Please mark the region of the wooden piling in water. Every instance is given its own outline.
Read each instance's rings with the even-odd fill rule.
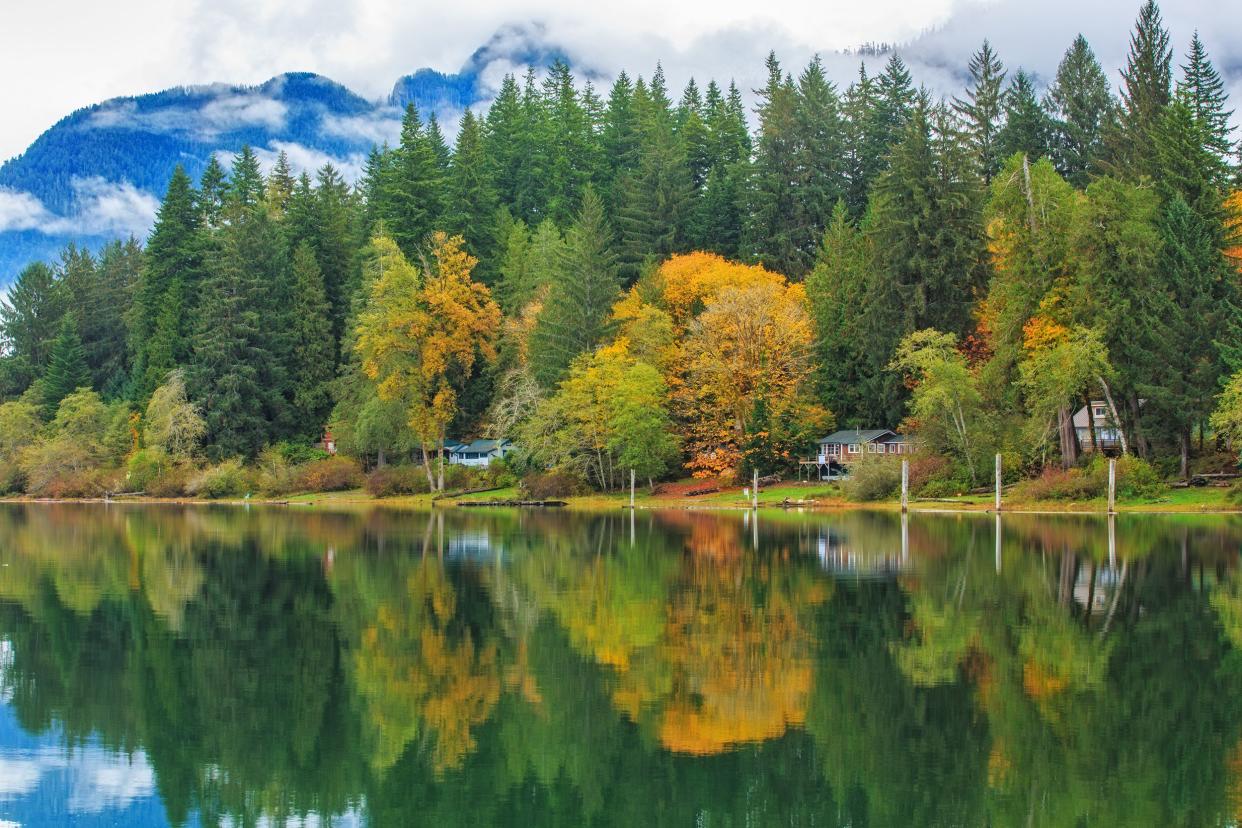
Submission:
[[[630,483],[630,502],[629,504],[632,511],[635,507],[635,470],[631,468]]]
[[[1115,502],[1116,496],[1116,458],[1110,458],[1109,463],[1108,494],[1108,514],[1115,514],[1116,510]]]
[[[902,462],[901,485],[901,509],[902,513],[906,513],[908,509],[909,479],[909,461],[903,458]]]
[[[995,457],[995,511],[999,513],[1002,507],[1002,456],[998,452]]]
[[[758,496],[759,492],[759,477],[757,467],[753,473],[753,487],[752,491],[753,505],[753,509],[757,510],[759,506],[759,500]]]

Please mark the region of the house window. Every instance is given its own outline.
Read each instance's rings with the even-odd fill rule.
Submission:
[[[859,444],[849,444],[847,450],[848,454],[855,454],[859,453]]]
[[[866,449],[867,453],[876,453],[876,445],[872,443],[866,444]]]
[[[825,452],[827,456],[838,456],[840,453],[840,446],[836,444],[830,444],[826,446],[826,452]]]
[[[1100,418],[1104,418],[1106,415],[1106,409],[1101,406],[1096,406],[1094,409],[1094,415],[1097,419]]]

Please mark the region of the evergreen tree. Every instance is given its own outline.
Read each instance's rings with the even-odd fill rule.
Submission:
[[[711,138],[705,118],[704,104],[696,82],[692,77],[685,88],[675,114],[675,121],[677,134],[685,147],[692,188],[695,193],[700,193],[705,185],[708,172],[712,164],[712,155]]]
[[[1136,180],[1142,176],[1156,178],[1155,156],[1156,134],[1171,98],[1172,49],[1156,0],[1145,0],[1131,38],[1127,63],[1122,72],[1121,106],[1118,124],[1106,136],[1109,171],[1120,177]]]
[[[331,164],[325,164],[316,175],[314,212],[316,219],[316,233],[310,239],[324,283],[334,340],[339,345],[344,335],[344,329],[358,281],[356,251],[360,246],[357,240],[359,233],[356,224],[357,209],[349,184]]]
[[[230,171],[229,179],[224,195],[225,208],[243,209],[247,210],[256,209],[263,201],[266,187],[257,157],[249,145],[244,145],[240,153],[234,158]]]
[[[1079,188],[1085,187],[1091,175],[1096,172],[1102,151],[1104,133],[1114,116],[1115,106],[1106,76],[1085,38],[1080,34],[1063,57],[1054,80],[1046,96],[1045,106],[1053,118],[1053,149],[1056,166],[1063,177]]]
[[[388,232],[408,256],[414,256],[427,237],[436,227],[442,215],[443,177],[440,154],[436,142],[437,131],[431,134],[423,125],[413,104],[408,104],[403,118],[400,144],[393,152],[392,166],[383,171],[380,198],[383,206],[380,215]]]
[[[292,329],[293,317],[287,258],[277,230],[264,209],[245,208],[241,200],[232,200],[226,208],[226,218],[203,285],[188,373],[190,393],[203,412],[207,428],[208,453],[214,460],[234,456],[252,457],[267,443],[291,437],[297,429],[291,418],[291,365],[298,346]]]
[[[130,317],[142,271],[143,251],[138,242],[131,237],[127,242],[114,241],[103,247],[97,264],[95,286],[85,313],[92,319],[91,334],[84,343],[95,385],[106,399],[120,395],[129,379],[131,367],[130,354],[127,344],[128,332],[127,321]]]
[[[488,111],[483,131],[484,153],[491,168],[490,175],[500,203],[511,206],[516,204],[519,171],[525,160],[523,153],[527,151],[532,137],[525,121],[520,92],[516,79],[513,75],[506,75],[503,79],[499,90]]]
[[[1004,96],[1004,125],[996,136],[997,157],[1002,161],[1018,153],[1025,154],[1032,162],[1040,158],[1052,156],[1053,123],[1037,99],[1033,79],[1024,71],[1018,70]]]
[[[1178,92],[1189,104],[1195,118],[1206,134],[1205,145],[1224,162],[1232,158],[1235,146],[1232,136],[1233,128],[1230,122],[1234,111],[1226,108],[1228,99],[1223,80],[1213,65],[1196,30],[1193,36],[1186,64],[1182,66],[1183,77],[1178,84]]]
[[[573,215],[582,191],[595,177],[599,154],[589,115],[583,107],[568,65],[558,59],[551,67],[542,87],[542,101],[545,114],[541,120],[542,132],[538,137],[539,144],[549,150],[539,198],[541,205],[540,215],[558,222],[568,222]]]
[[[574,358],[592,349],[602,342],[609,330],[609,317],[620,290],[616,259],[611,250],[611,231],[608,226],[602,202],[592,190],[587,189],[575,224],[568,231],[557,274],[531,337],[530,361],[534,377],[546,388],[552,388],[563,378]]]
[[[869,402],[864,395],[869,377],[876,367],[876,360],[866,350],[867,332],[858,328],[868,301],[868,285],[875,268],[871,242],[866,233],[853,225],[846,203],[842,199],[836,206],[823,239],[816,264],[806,281],[808,303],[816,325],[816,385],[821,399],[830,404],[839,424],[844,426],[863,427],[877,421],[870,418]]]
[[[161,384],[168,373],[185,360],[189,352],[190,314],[203,274],[203,247],[200,235],[200,217],[190,179],[179,166],[174,172],[146,249],[145,263],[137,289],[130,328],[134,361],[133,394],[135,400],[142,402]]]
[[[320,435],[332,407],[331,381],[335,373],[336,351],[324,282],[315,254],[309,243],[303,241],[294,251],[292,262],[293,293],[291,334],[296,345],[292,361],[292,395],[294,418],[298,435],[305,441],[312,441]]]
[[[64,310],[63,295],[57,288],[54,271],[41,261],[29,265],[22,270],[0,306],[0,333],[3,337],[6,353],[6,372],[12,382],[22,390],[46,368],[53,340],[58,330]]]
[[[467,110],[463,116],[452,160],[448,185],[449,199],[449,213],[444,222],[451,233],[462,236],[466,241],[468,249],[482,264],[477,275],[485,284],[494,281],[495,256],[497,245],[495,230],[498,201],[492,180],[492,172],[484,145],[483,123]]]
[[[626,282],[635,280],[643,263],[651,259],[660,259],[685,248],[693,206],[693,194],[684,146],[673,129],[673,120],[666,93],[653,81],[654,93],[647,93],[640,81],[635,93],[635,109],[639,119],[638,163],[620,182],[621,208],[617,217],[621,232],[620,253]]]
[[[973,55],[968,66],[971,80],[964,99],[955,99],[953,107],[963,122],[963,132],[973,154],[978,170],[984,181],[989,183],[1000,167],[1001,159],[998,144],[1003,103],[1002,87],[1006,73],[1004,67],[986,39],[980,50]]]
[[[228,182],[226,173],[215,154],[212,154],[201,177],[197,203],[200,215],[200,221],[203,226],[214,228],[219,226]]]
[[[882,168],[885,149],[878,131],[880,125],[877,111],[879,104],[875,82],[867,75],[865,64],[860,64],[858,79],[848,87],[843,102],[843,113],[845,117],[845,150],[843,162],[847,186],[846,202],[852,216],[860,216],[866,208],[872,184]]]
[[[799,278],[809,271],[815,260],[816,253],[835,206],[846,194],[844,174],[841,164],[845,143],[845,132],[837,90],[827,78],[821,60],[816,55],[798,78],[795,120],[796,143],[794,153],[795,182],[797,187],[795,216],[797,260],[786,275]]]
[[[283,216],[286,211],[296,183],[292,171],[287,154],[281,149],[266,182],[264,200],[268,208],[275,217]]]
[[[52,344],[47,369],[43,377],[42,393],[46,419],[51,419],[62,400],[79,389],[91,387],[91,374],[86,359],[86,353],[77,330],[76,313],[68,312],[63,315],[58,335]]]
[[[769,53],[767,60],[768,79],[764,89],[757,90],[759,129],[752,175],[745,246],[748,252],[767,266],[781,273],[801,273],[804,262],[798,225],[798,206],[796,201],[797,127],[798,92],[791,78],[784,74],[774,53]]]
[[[610,89],[601,138],[602,150],[610,171],[606,176],[607,182],[600,195],[610,211],[616,213],[621,203],[620,182],[637,165],[639,136],[637,119],[633,108],[634,87],[627,73],[621,70]]]
[[[878,273],[870,287],[864,325],[869,337],[867,349],[888,361],[903,335],[927,328],[963,335],[969,328],[972,303],[986,283],[986,254],[982,221],[982,194],[970,169],[973,162],[965,149],[955,139],[947,114],[920,103],[915,109],[902,141],[894,149],[890,166],[876,184],[871,231],[877,253]],[[885,414],[885,421],[896,421],[900,416],[899,404],[902,394],[891,375],[873,380],[878,387],[869,394],[873,414]]]

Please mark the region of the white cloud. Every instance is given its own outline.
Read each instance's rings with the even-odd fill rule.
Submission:
[[[424,66],[455,72],[478,47],[502,29],[499,45],[520,45],[533,29],[566,51],[578,67],[610,76],[621,68],[646,75],[662,59],[671,84],[679,87],[688,77],[734,79],[746,91],[763,83],[763,55],[775,48],[785,65],[796,70],[816,51],[823,53],[838,82],[848,82],[857,64],[853,58],[830,58],[830,53],[869,42],[901,43],[918,80],[941,94],[956,90],[969,53],[987,35],[1010,68],[1022,66],[1047,78],[1075,34],[1083,31],[1116,81],[1140,0],[1043,0],[871,0],[845,3],[816,0],[723,0],[671,3],[666,0],[631,0],[623,4],[583,4],[575,0],[482,0],[437,7],[431,16],[427,4],[393,0],[121,0],[103,4],[72,0],[7,4],[0,32],[0,75],[24,80],[1,88],[0,157],[22,150],[39,132],[72,109],[112,97],[207,81],[254,84],[291,69],[320,72],[377,101],[386,95],[397,77]],[[1165,0],[1164,11],[1180,59],[1193,28],[1199,27],[1218,66],[1242,67],[1242,29],[1237,24],[1237,0]],[[262,101],[222,101],[214,113],[225,124],[240,118],[273,124],[282,113]],[[498,61],[484,75],[491,89],[508,65]],[[123,119],[125,111],[106,111],[97,117]]]
[[[126,182],[110,182],[99,177],[75,178],[71,184],[74,194],[72,211],[65,215],[54,214],[35,196],[27,192],[0,187],[0,231],[35,230],[48,235],[67,234],[80,236],[97,235],[133,235],[142,238],[153,225],[159,206],[159,198]]]
[[[49,220],[50,215],[40,200],[29,193],[8,188],[0,187],[0,232],[36,229]]]
[[[152,111],[140,112],[136,103],[130,100],[111,101],[94,111],[85,122],[86,128],[112,128],[125,127],[210,140],[219,133],[252,127],[259,127],[276,130],[285,126],[289,108],[281,101],[256,93],[238,93],[224,86],[202,87],[199,91],[210,90],[215,95],[204,104],[191,106],[165,106]]]
[[[365,155],[356,153],[344,158],[336,157],[316,149],[293,142],[274,141],[267,147],[251,147],[264,175],[269,174],[274,166],[280,152],[285,152],[295,178],[305,171],[312,176],[326,164],[331,164],[347,182],[353,183],[360,179],[365,162]],[[227,168],[232,164],[237,154],[231,151],[221,149],[214,153],[220,163]]]
[[[401,124],[401,113],[393,108],[385,108],[371,114],[352,116],[340,116],[329,114],[324,117],[321,124],[323,132],[328,135],[353,140],[361,139],[375,145],[389,144],[394,146],[399,139]]]
[[[0,801],[22,797],[33,793],[45,777],[55,773],[66,773],[70,781],[70,795],[66,805],[69,813],[99,813],[109,809],[124,809],[136,800],[152,796],[156,790],[154,773],[144,753],[140,751],[131,756],[112,753],[93,746],[66,751],[49,747],[19,755],[0,758]]]

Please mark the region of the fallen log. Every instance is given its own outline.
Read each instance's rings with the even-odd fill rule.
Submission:
[[[490,501],[461,501],[455,504],[459,507],[563,507],[568,505],[566,501],[554,500],[494,500]]]

